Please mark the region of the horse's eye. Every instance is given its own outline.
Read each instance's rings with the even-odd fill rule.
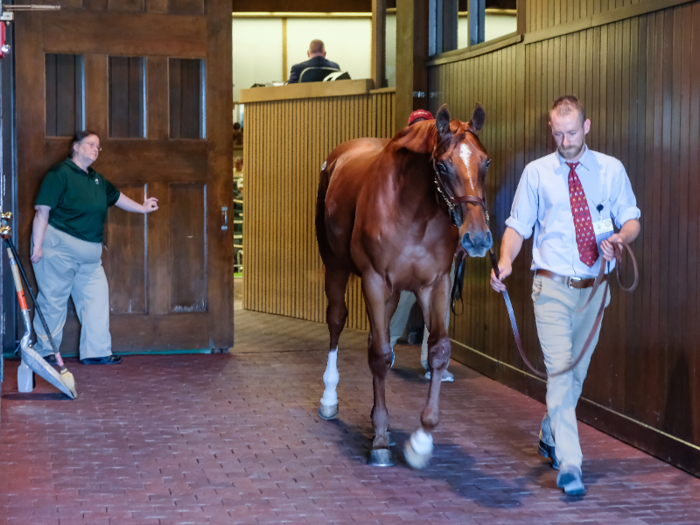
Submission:
[[[490,162],[491,163],[490,159],[487,159],[486,164],[486,165],[487,170],[490,166]]]
[[[441,174],[445,174],[447,173],[447,169],[445,165],[441,162],[436,166],[438,166],[438,170]]]

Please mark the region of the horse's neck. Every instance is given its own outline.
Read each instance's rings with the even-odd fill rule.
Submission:
[[[406,215],[414,219],[422,215],[428,221],[435,213],[440,211],[435,197],[434,180],[430,163],[430,156],[426,154],[419,154],[411,152],[402,155],[401,161],[392,174],[392,189],[396,195],[394,201],[400,215]]]

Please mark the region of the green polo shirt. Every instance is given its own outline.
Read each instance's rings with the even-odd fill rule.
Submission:
[[[49,223],[55,228],[85,241],[97,243],[103,243],[103,230],[108,208],[116,203],[121,193],[107,180],[93,169],[89,167],[87,173],[76,165],[71,159],[67,158],[50,169],[43,181],[35,205],[50,206]]]

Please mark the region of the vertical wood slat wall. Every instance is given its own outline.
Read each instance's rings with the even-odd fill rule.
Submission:
[[[485,106],[487,118],[481,139],[493,160],[487,179],[493,233],[498,246],[524,164],[555,150],[547,124],[547,108],[561,94],[576,94],[583,102],[593,126],[586,142],[592,149],[620,158],[627,170],[642,212],[642,234],[632,246],[640,266],[640,287],[632,294],[622,293],[614,281],[613,295],[584,388],[578,415],[585,421],[696,474],[700,473],[700,410],[696,401],[700,393],[700,375],[697,343],[700,338],[700,274],[697,270],[700,240],[700,209],[693,200],[700,190],[700,73],[695,65],[700,59],[700,2],[694,2],[525,45],[517,45],[488,54],[430,68],[431,110],[446,102],[455,117],[468,120],[476,100]],[[468,260],[463,313],[453,320],[453,356],[496,379],[542,399],[545,385],[517,370],[525,370],[512,338],[502,297],[492,292],[488,284],[489,267],[486,259]],[[543,369],[530,296],[531,278],[531,240],[526,243],[507,283],[530,360]],[[531,31],[572,19],[565,7],[574,7],[573,13],[590,13],[591,6],[612,9],[615,2],[529,0],[528,14]],[[636,3],[617,1],[618,7]],[[632,267],[626,263],[628,277]]]
[[[527,0],[526,27],[528,33],[546,29],[582,19],[588,17],[628,7],[635,4],[642,3],[650,0]]]
[[[360,137],[390,138],[393,134],[394,110],[394,92],[363,95],[306,99],[246,104],[246,133],[244,137],[244,153],[246,165],[244,225],[244,264],[245,272],[243,304],[246,309],[325,323],[326,298],[324,291],[323,266],[317,248],[314,223],[318,177],[326,157],[341,142]],[[350,280],[347,295],[349,313],[347,327],[365,330],[369,329],[358,277]]]

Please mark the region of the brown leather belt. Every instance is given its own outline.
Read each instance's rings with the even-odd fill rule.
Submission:
[[[578,289],[583,289],[592,287],[595,281],[594,278],[583,279],[575,277],[571,277],[560,275],[544,269],[537,269],[535,274],[547,278],[571,288]]]

